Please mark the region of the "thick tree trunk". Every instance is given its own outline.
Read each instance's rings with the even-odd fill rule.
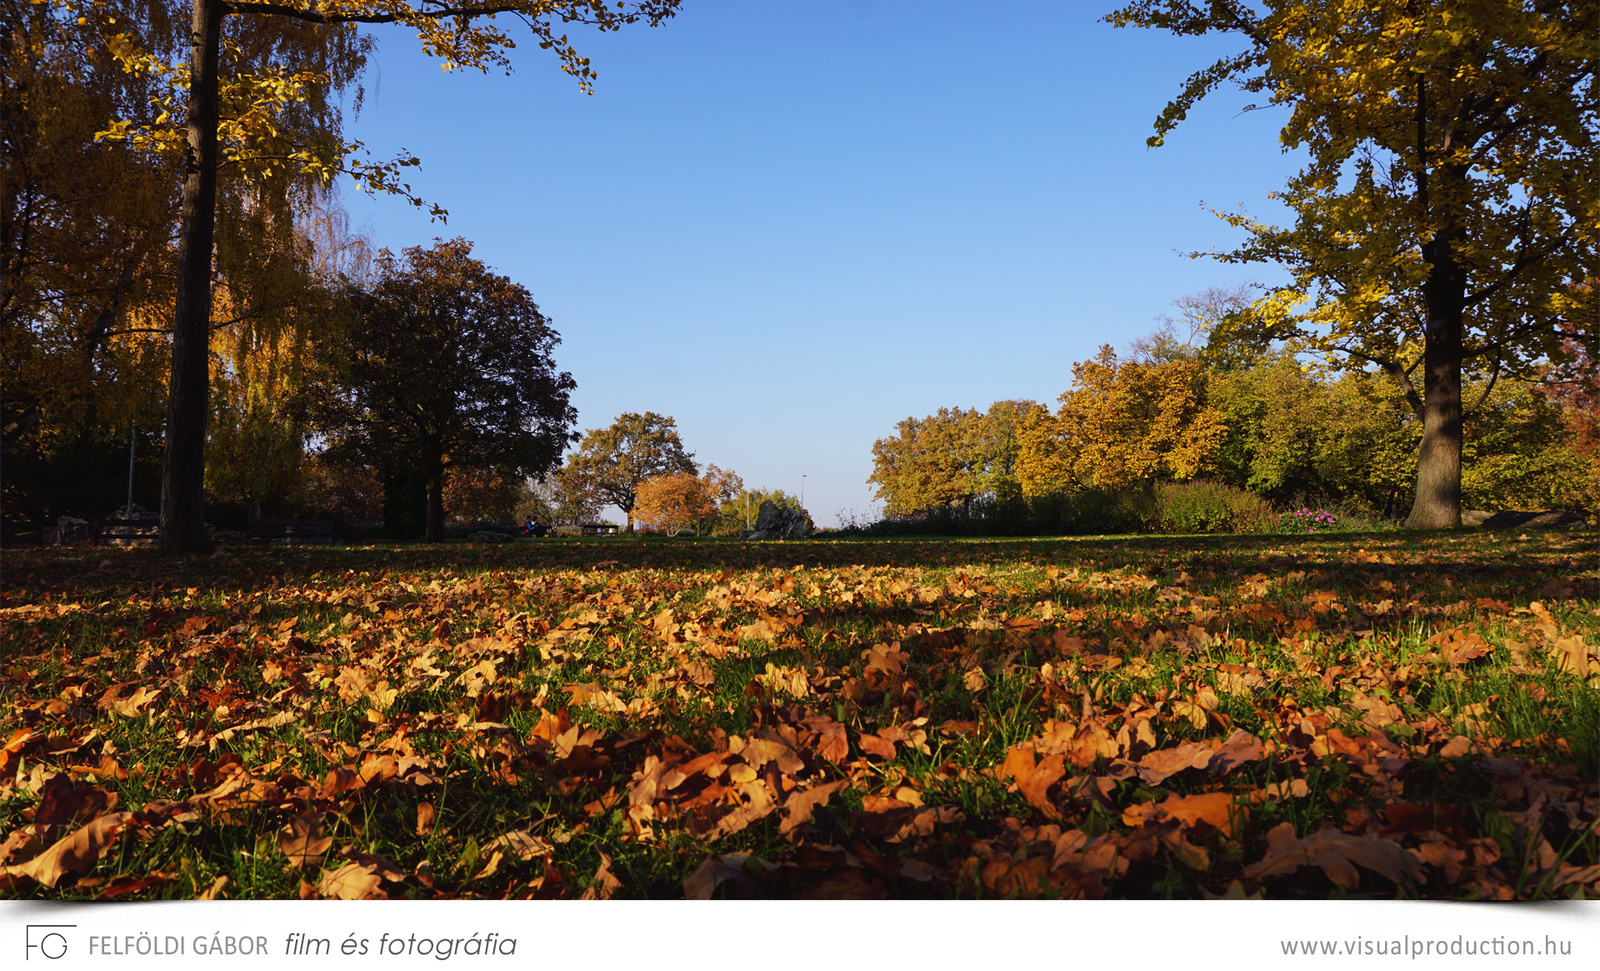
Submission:
[[[205,534],[203,481],[209,389],[209,339],[211,304],[211,275],[218,162],[218,85],[222,8],[218,0],[195,0],[191,41],[191,82],[188,113],[188,146],[178,249],[177,287],[161,503],[160,549],[166,553],[204,552],[210,547]]]
[[[1461,374],[1465,286],[1451,249],[1448,235],[1441,234],[1423,249],[1431,265],[1429,278],[1423,285],[1426,310],[1424,360],[1423,433],[1419,454],[1414,504],[1405,525],[1409,528],[1435,528],[1461,525],[1461,489],[1462,415]]]
[[[425,542],[436,543],[444,542],[444,510],[442,501],[443,473],[442,466],[435,464],[428,473],[427,488],[427,508],[425,534]]]

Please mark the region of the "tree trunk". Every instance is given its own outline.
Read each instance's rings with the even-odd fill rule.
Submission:
[[[191,81],[188,112],[188,145],[178,248],[177,286],[161,502],[160,549],[170,553],[205,552],[209,547],[205,532],[203,480],[208,401],[211,280],[217,170],[218,85],[222,8],[218,0],[194,0],[191,42]]]
[[[444,510],[442,501],[443,469],[441,465],[435,464],[429,470],[427,484],[427,509],[425,535],[425,542],[436,543],[444,542]]]
[[[1423,287],[1426,312],[1424,357],[1423,434],[1419,453],[1414,503],[1406,524],[1407,528],[1459,527],[1461,520],[1460,492],[1461,488],[1462,418],[1461,375],[1465,286],[1446,233],[1441,233],[1423,249],[1432,269]]]

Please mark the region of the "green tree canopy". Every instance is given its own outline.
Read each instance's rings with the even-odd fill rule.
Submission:
[[[1496,0],[1371,0],[1355,3],[1139,0],[1107,17],[1115,25],[1168,29],[1179,35],[1233,34],[1243,47],[1195,74],[1160,115],[1150,145],[1158,145],[1205,94],[1227,81],[1291,111],[1280,141],[1310,153],[1310,162],[1276,196],[1295,213],[1292,228],[1270,227],[1239,213],[1225,217],[1251,237],[1223,260],[1283,264],[1294,280],[1270,294],[1258,313],[1229,321],[1232,328],[1271,340],[1294,337],[1355,367],[1378,366],[1394,379],[1423,426],[1410,526],[1448,526],[1460,522],[1463,367],[1485,375],[1530,375],[1544,358],[1563,358],[1561,321],[1573,319],[1576,283],[1600,275],[1600,152],[1596,151],[1600,114],[1600,5],[1592,1],[1513,3]],[[1591,329],[1580,338],[1592,351],[1600,335]]]
[[[350,292],[351,311],[343,331],[331,327],[319,341],[318,356],[335,368],[333,387],[315,405],[320,426],[334,432],[335,447],[386,471],[415,473],[427,480],[426,536],[432,542],[444,538],[443,476],[448,468],[495,469],[518,476],[543,476],[555,466],[570,440],[576,415],[567,398],[575,383],[569,373],[557,372],[552,355],[559,338],[524,287],[494,273],[470,255],[471,243],[459,238],[426,248],[410,247],[399,258],[384,250],[377,260],[377,282],[369,289]]]

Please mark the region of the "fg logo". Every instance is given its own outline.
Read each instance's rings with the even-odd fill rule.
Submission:
[[[40,957],[52,960],[62,958],[68,951],[68,941],[66,931],[77,926],[62,924],[28,924],[26,928],[26,939],[25,960],[31,960]]]

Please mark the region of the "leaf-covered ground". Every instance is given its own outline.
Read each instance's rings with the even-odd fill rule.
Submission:
[[[169,561],[143,551],[6,552],[0,606],[0,891],[18,897],[175,897],[1180,896],[1520,898],[1600,896],[1600,605],[1593,533],[1450,533],[1419,536],[938,542],[537,541],[506,547],[228,548],[207,559]]]

